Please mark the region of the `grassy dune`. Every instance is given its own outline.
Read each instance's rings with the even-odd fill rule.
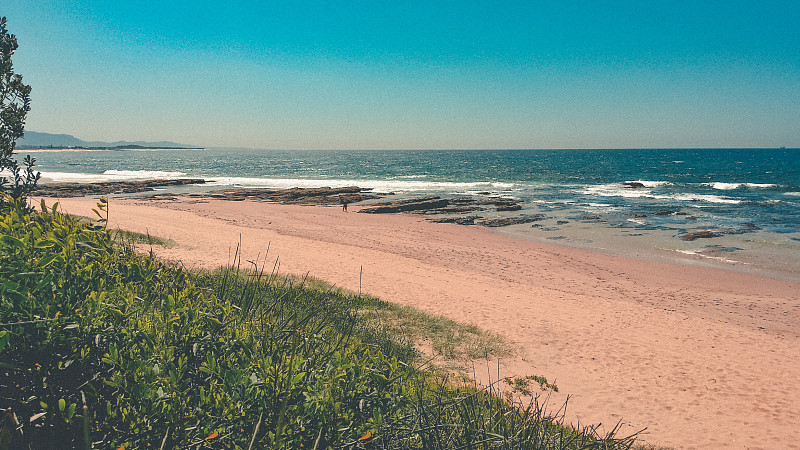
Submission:
[[[18,204],[3,202],[0,221],[0,406],[8,411],[0,427],[0,448],[232,448],[347,448],[426,449],[475,448],[536,449],[631,448],[634,438],[597,435],[591,427],[578,430],[563,426],[558,417],[549,415],[537,398],[523,404],[512,393],[534,394],[542,388],[556,388],[540,377],[509,380],[482,389],[449,370],[456,360],[513,352],[504,340],[478,329],[313,281],[281,276],[268,270],[240,270],[237,263],[211,272],[189,272],[134,251],[133,242],[161,245],[151,238],[111,231],[59,213],[55,205],[35,213]],[[430,352],[427,357],[414,348],[420,344]]]

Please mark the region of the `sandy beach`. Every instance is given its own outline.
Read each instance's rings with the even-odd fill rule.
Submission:
[[[182,262],[188,268],[211,268],[227,263],[240,240],[243,261],[254,260],[269,248],[270,261],[277,257],[283,273],[305,274],[372,295],[496,332],[514,342],[519,349],[514,357],[500,360],[500,376],[543,375],[558,385],[559,391],[550,402],[556,408],[570,395],[567,421],[598,424],[608,431],[620,421],[623,435],[647,428],[643,441],[677,448],[730,449],[775,449],[800,448],[795,431],[800,427],[800,285],[728,271],[636,260],[517,239],[483,228],[430,223],[415,215],[361,215],[353,204],[347,214],[337,207],[290,206],[266,203],[187,199],[164,201],[111,198],[109,227],[128,229],[174,240],[178,246],[154,249],[157,256]],[[81,198],[60,200],[63,211],[90,216],[97,200]],[[476,367],[478,378],[485,381],[490,366],[495,378],[497,360]]]

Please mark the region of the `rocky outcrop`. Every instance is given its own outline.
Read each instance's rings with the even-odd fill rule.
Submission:
[[[514,217],[502,218],[486,219],[476,215],[428,219],[432,222],[437,223],[453,223],[463,225],[476,225],[490,227],[499,227],[522,224],[534,222],[542,220],[546,218],[543,214],[535,214],[533,215],[526,215]]]
[[[453,223],[461,225],[475,225],[475,221],[482,219],[480,216],[474,215],[468,216],[449,217],[441,218],[436,218],[428,219],[432,222],[437,223]]]
[[[693,241],[700,238],[711,238],[718,237],[722,235],[721,233],[711,230],[696,230],[698,231],[688,232],[685,234],[679,236],[681,240],[688,241]]]
[[[362,209],[361,212],[374,214],[407,212],[426,215],[462,213],[483,210],[485,206],[494,206],[497,211],[515,211],[521,209],[521,201],[515,199],[501,198],[492,198],[479,201],[471,197],[442,198],[437,196],[425,197],[373,204]]]
[[[265,201],[286,204],[321,205],[330,205],[346,203],[355,203],[367,200],[381,198],[379,194],[367,193],[370,189],[351,186],[352,187],[332,188],[328,187],[312,188],[268,189],[264,188],[242,189],[231,189],[217,190],[206,193],[191,194],[190,196],[195,197],[213,198],[232,201],[242,201],[246,200]]]
[[[451,204],[447,199],[443,199],[437,196],[431,196],[429,197],[418,198],[412,199],[400,200],[392,202],[378,203],[368,207],[362,208],[359,212],[375,214],[389,213],[410,212],[423,212],[442,209],[447,207]]]
[[[35,195],[43,196],[67,198],[72,197],[79,197],[101,195],[126,194],[152,191],[157,187],[164,187],[197,184],[205,184],[205,179],[161,179],[159,180],[119,181],[91,183],[56,183],[40,184],[35,191]]]
[[[542,214],[536,214],[532,215],[525,215],[514,217],[504,218],[488,219],[474,222],[477,225],[488,227],[499,227],[522,224],[530,223],[542,220],[546,217]]]
[[[627,182],[622,183],[625,188],[635,189],[636,188],[642,188],[646,187],[643,183],[639,182],[631,181]]]
[[[383,213],[396,213],[405,212],[424,215],[459,214],[464,214],[475,211],[485,211],[489,207],[493,206],[496,211],[516,211],[522,209],[522,201],[508,198],[494,197],[480,200],[466,196],[450,198],[443,198],[436,196],[426,197],[374,204],[364,208],[360,212],[376,214]],[[534,222],[543,219],[543,214],[512,217],[487,219],[477,215],[463,215],[452,217],[440,217],[428,219],[432,222],[439,223],[453,223],[463,225],[477,225],[491,227],[497,227]]]
[[[761,230],[756,224],[747,222],[749,223],[742,223],[738,228],[726,227],[714,229],[703,229],[691,231],[678,236],[681,240],[692,241],[701,238],[712,238],[727,235],[743,234]]]
[[[497,211],[516,211],[522,208],[521,204],[522,202],[516,199],[497,197],[493,197],[488,199],[479,201],[478,204],[483,205],[491,205],[495,206]]]

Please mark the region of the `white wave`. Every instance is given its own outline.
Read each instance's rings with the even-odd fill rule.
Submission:
[[[103,175],[107,175],[132,178],[165,178],[186,176],[187,174],[183,172],[173,171],[174,172],[158,171],[132,170],[106,170]]]
[[[626,188],[617,184],[607,184],[588,187],[583,192],[584,195],[589,195],[605,197],[644,198],[648,198],[664,200],[700,202],[731,204],[740,204],[741,200],[722,196],[685,193],[667,194],[655,194],[648,190],[644,189],[634,189]]]
[[[78,173],[64,172],[42,172],[42,182],[66,182],[89,183],[115,181],[138,180],[162,178],[178,178],[186,176],[186,173],[182,172],[148,171],[130,171],[108,170],[101,174]]]
[[[800,192],[785,192],[784,195],[791,196],[800,196]]]
[[[694,250],[690,250],[670,249],[662,248],[663,250],[674,251],[682,254],[689,255],[694,257],[715,260],[723,262],[730,264],[735,264],[748,265],[750,264],[742,261],[734,260],[717,256],[713,256],[701,253],[706,249]]]
[[[715,189],[720,190],[731,190],[743,188],[772,188],[776,186],[775,184],[751,183],[734,183],[714,182],[712,183],[704,183],[704,185],[709,186]]]
[[[716,182],[712,183],[704,183],[704,185],[709,186],[715,189],[720,190],[730,190],[737,189],[742,185],[739,183],[729,183],[719,182]]]
[[[641,197],[656,198],[649,190],[628,188],[616,183],[611,184],[592,186],[584,189],[583,194],[586,195],[596,195],[604,197],[643,198]]]
[[[370,188],[375,191],[380,192],[458,191],[480,190],[501,191],[514,188],[514,184],[510,183],[488,182],[445,182],[402,180],[368,180],[348,179],[344,180],[328,179],[289,179],[230,177],[206,177],[207,181],[222,186],[279,188],[283,189],[297,187],[301,188],[358,186],[364,188]]]
[[[671,196],[660,196],[655,198],[673,199],[681,201],[703,202],[729,204],[738,204],[742,203],[742,200],[732,198],[714,195],[685,194],[679,194]]]

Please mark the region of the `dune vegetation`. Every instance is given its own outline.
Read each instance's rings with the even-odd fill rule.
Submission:
[[[633,437],[598,436],[593,428],[572,429],[547,412],[536,392],[553,386],[535,379],[533,393],[526,379],[480,387],[437,366],[412,345],[429,337],[439,353],[476,356],[476,346],[488,353],[507,351],[493,337],[367,296],[280,275],[262,267],[240,269],[238,261],[212,272],[191,272],[134,250],[130,235],[106,230],[102,220],[91,223],[60,213],[56,204],[32,210],[25,202],[6,198],[0,205],[0,406],[5,412],[0,433],[0,448],[237,448],[400,448],[507,448],[630,448]],[[431,330],[452,327],[464,339],[437,338]],[[535,396],[525,403],[506,386]]]

